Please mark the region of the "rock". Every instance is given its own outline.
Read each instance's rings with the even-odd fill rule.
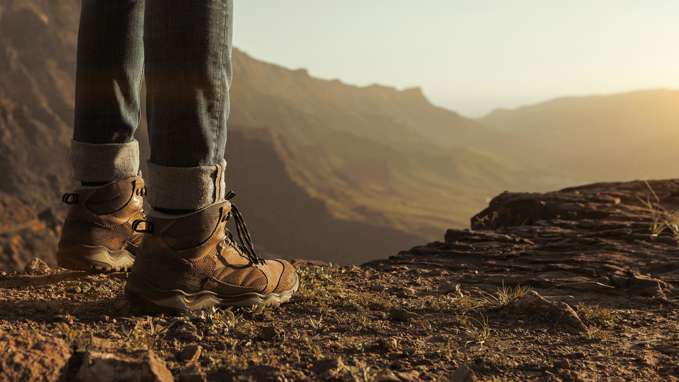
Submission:
[[[465,365],[461,365],[460,367],[453,372],[450,376],[448,380],[450,382],[472,382],[476,381],[476,377],[473,371]]]
[[[464,297],[464,296],[461,289],[461,285],[458,283],[453,283],[448,281],[444,281],[439,284],[438,288],[438,292],[442,294],[446,294],[453,293],[453,292],[460,297]]]
[[[405,309],[401,308],[393,308],[389,310],[389,318],[394,321],[404,322],[408,322],[409,321],[416,316],[416,314]]]
[[[398,382],[417,381],[421,380],[419,372],[415,370],[407,371],[401,371],[383,370],[375,376],[374,381],[379,382]]]
[[[347,367],[344,363],[341,357],[336,357],[338,358],[333,358],[320,360],[315,363],[313,367],[313,371],[323,380],[333,379],[338,377],[345,373],[347,369]]]
[[[192,344],[183,348],[176,356],[177,360],[187,363],[193,363],[197,361],[200,357],[203,349],[200,345],[196,344]]]
[[[57,314],[54,316],[54,320],[60,322],[64,322],[70,325],[71,325],[75,322],[76,318],[72,315],[68,314]]]
[[[401,382],[401,379],[392,371],[387,369],[380,372],[375,376],[374,381],[377,382]]]
[[[259,339],[267,341],[282,340],[285,334],[282,330],[272,325],[267,326],[263,326],[261,330],[258,337]]]
[[[42,260],[38,258],[34,258],[29,264],[27,264],[24,270],[27,273],[33,275],[45,275],[50,273],[51,269],[47,263]]]
[[[145,381],[162,382],[167,382],[174,381],[172,374],[161,359],[157,357],[153,351],[140,351],[131,353],[113,352],[105,352],[94,350],[90,350],[85,353],[82,364],[77,374],[76,379],[83,382]]]
[[[56,381],[60,379],[71,356],[71,349],[63,340],[56,338],[47,338],[35,333],[21,331],[17,333],[9,333],[0,331],[0,380],[7,381]]]
[[[398,377],[400,381],[406,382],[411,381],[421,381],[422,379],[420,376],[420,372],[416,370],[410,370],[408,371],[399,371],[395,372],[396,376]]]
[[[556,326],[562,327],[576,333],[588,332],[589,328],[584,324],[575,310],[568,304],[561,302],[554,302],[550,301],[535,291],[530,291],[510,305],[509,308],[529,315],[536,318],[541,318],[547,322],[553,323]]]
[[[207,375],[199,364],[194,363],[184,368],[180,369],[178,381],[182,382],[202,382],[207,381]]]
[[[174,320],[170,323],[167,331],[166,336],[171,339],[175,339],[186,342],[196,342],[201,340],[202,338],[198,331],[198,327],[187,318],[182,317]]]
[[[628,272],[615,272],[609,276],[611,283],[617,287],[626,289],[633,294],[650,297],[657,297],[663,300],[667,299],[666,295],[664,291],[671,288],[669,284],[662,280],[650,276],[644,275],[634,272],[626,271]]]
[[[397,291],[397,295],[400,297],[412,297],[416,296],[416,290],[410,287],[404,287],[406,288],[401,288]]]
[[[257,381],[275,381],[280,380],[280,373],[278,368],[272,366],[266,365],[255,365],[250,367],[246,370],[246,374],[252,377]]]
[[[376,348],[384,352],[395,352],[399,350],[399,344],[398,337],[391,337],[387,338],[381,338],[377,340],[376,344]]]
[[[679,180],[600,183],[544,193],[516,193],[506,192],[494,198],[488,207],[472,218],[472,229],[448,229],[443,242],[434,242],[403,251],[387,260],[374,261],[368,264],[382,271],[400,266],[429,269],[432,277],[441,269],[449,270],[455,277],[442,282],[438,289],[439,293],[455,293],[449,284],[473,285],[488,292],[506,287],[526,286],[555,295],[572,296],[577,300],[587,299],[640,297],[672,304],[678,303],[673,290],[679,283],[679,270],[676,266],[676,259],[679,252],[676,237],[679,233],[676,223],[676,212],[679,208]],[[648,203],[650,193],[654,204]]]

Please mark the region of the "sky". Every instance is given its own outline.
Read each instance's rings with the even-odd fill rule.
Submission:
[[[476,118],[497,108],[512,108],[561,96],[603,94],[651,88],[679,88],[679,0],[332,0],[235,0],[234,44],[255,58],[293,68],[307,68],[312,76],[363,86],[375,83],[403,88],[419,86],[433,103]]]

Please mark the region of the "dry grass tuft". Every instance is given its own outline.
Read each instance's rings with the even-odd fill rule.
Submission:
[[[647,181],[645,183],[650,193],[645,199],[639,198],[645,209],[649,214],[651,218],[651,234],[653,237],[657,237],[665,232],[669,232],[675,241],[679,242],[679,211],[671,211],[663,207],[660,203],[660,199]]]

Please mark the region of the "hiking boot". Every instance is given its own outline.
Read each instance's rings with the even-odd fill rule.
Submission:
[[[151,217],[146,221],[137,223],[138,229],[149,234],[145,237],[125,288],[129,300],[147,307],[175,311],[193,311],[215,306],[254,306],[279,305],[289,300],[299,287],[299,279],[294,267],[286,260],[264,260],[257,256],[241,214],[228,200],[180,217],[168,215]],[[228,221],[233,215],[239,242],[234,241],[232,234],[227,228]]]
[[[71,205],[63,227],[57,253],[58,266],[74,270],[94,271],[125,271],[133,265],[135,252],[141,241],[142,235],[133,230],[132,225],[135,220],[144,219],[143,206],[143,197],[146,193],[143,178],[136,176],[93,187],[82,187],[75,192],[64,194],[62,201]]]

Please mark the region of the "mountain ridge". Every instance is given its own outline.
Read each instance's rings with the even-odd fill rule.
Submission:
[[[678,175],[673,166],[666,165],[679,160],[679,154],[672,143],[679,141],[679,90],[667,89],[648,89],[605,95],[560,98],[515,109],[490,114],[478,121],[489,127],[504,131],[521,141],[534,143],[527,147],[527,155],[543,159],[547,171],[569,176],[578,175],[582,182],[605,180],[627,180],[643,178],[672,178]]]

